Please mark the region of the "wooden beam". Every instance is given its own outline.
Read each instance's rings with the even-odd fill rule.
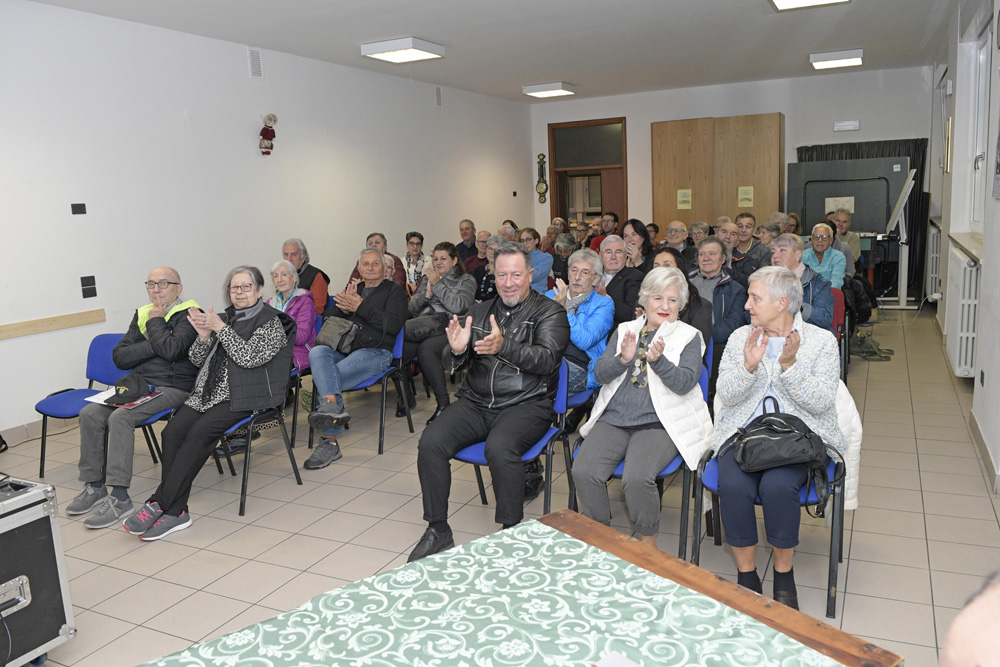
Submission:
[[[30,335],[102,322],[106,321],[104,308],[87,311],[9,324],[0,325],[0,340]]]

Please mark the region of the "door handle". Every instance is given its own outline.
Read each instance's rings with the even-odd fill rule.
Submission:
[[[984,153],[980,153],[975,157],[974,164],[974,171],[979,171],[980,167],[980,163],[985,160],[986,154]]]

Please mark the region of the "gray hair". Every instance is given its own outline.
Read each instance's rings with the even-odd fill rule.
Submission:
[[[491,247],[496,248],[500,246],[505,240],[505,238],[499,235],[491,235],[486,242],[487,247]]]
[[[834,216],[835,215],[842,213],[848,214],[847,215],[849,219],[852,217],[852,213],[848,210],[845,208],[839,208],[834,212]]]
[[[690,226],[690,232],[694,232],[695,230],[699,230],[707,234],[710,230],[709,226],[706,222],[702,221],[695,221]]]
[[[604,274],[603,263],[598,253],[588,248],[583,248],[576,251],[570,255],[567,261],[567,267],[571,267],[578,262],[587,262],[591,264],[595,275],[602,277]]]
[[[224,296],[224,300],[228,307],[233,305],[230,295],[229,288],[233,277],[238,274],[245,273],[249,275],[254,286],[261,290],[264,285],[264,278],[262,273],[257,267],[246,265],[241,265],[234,268],[228,273],[223,286]]]
[[[732,219],[730,217],[723,215],[724,216],[720,216],[715,220],[715,224],[718,225],[725,222],[732,222]]]
[[[304,263],[309,263],[310,260],[308,251],[303,241],[299,238],[291,238],[282,243],[282,248],[287,245],[292,244],[297,245],[298,247]]]
[[[767,266],[759,269],[749,276],[749,284],[758,281],[764,286],[772,301],[776,301],[785,296],[788,302],[787,306],[789,314],[795,314],[800,310],[803,298],[803,290],[799,278],[789,269],[779,266]]]
[[[293,264],[287,260],[282,259],[275,262],[271,267],[270,272],[272,276],[280,268],[285,268],[294,279],[293,289],[298,287],[299,283],[299,275]]]
[[[621,236],[614,234],[608,234],[600,244],[600,251],[602,252],[607,244],[611,242],[615,242],[622,243],[624,247],[625,242]]]
[[[570,249],[576,247],[577,244],[575,239],[572,234],[562,233],[558,235],[554,245],[555,248],[563,248]]]
[[[781,233],[781,226],[778,222],[773,220],[768,220],[770,221],[760,223],[758,226],[758,230],[762,229],[768,231],[772,237],[778,237]],[[787,218],[786,221],[787,224]]]
[[[382,239],[384,245],[387,249],[387,240],[384,234],[378,232],[374,232],[369,234],[366,238],[366,242],[374,237],[378,237]]]
[[[778,224],[783,226],[790,224],[790,219],[788,215],[780,211],[772,213],[769,217],[769,222]]]
[[[638,304],[644,306],[649,297],[661,293],[667,288],[673,285],[677,287],[678,295],[679,310],[683,310],[687,305],[689,297],[688,281],[681,271],[674,267],[658,267],[652,269],[644,278],[640,287],[638,298]]]
[[[727,261],[729,256],[728,249],[718,236],[708,236],[696,244],[699,251],[705,246],[709,244],[717,244],[721,249],[723,262]]]
[[[366,254],[373,253],[378,254],[382,263],[386,265],[386,258],[381,251],[376,248],[372,247],[366,247],[360,251],[359,256],[359,261],[362,256]]]
[[[494,260],[495,262],[503,255],[518,255],[524,258],[526,270],[530,271],[532,268],[530,253],[520,244],[509,241],[504,241],[495,252]]]

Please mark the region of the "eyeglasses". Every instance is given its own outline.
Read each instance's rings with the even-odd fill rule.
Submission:
[[[811,239],[818,240],[827,240],[831,238],[829,235],[823,234],[813,234]]]
[[[251,283],[245,283],[238,285],[229,285],[229,293],[236,293],[241,291],[245,293],[249,293],[255,286]]]
[[[687,230],[684,228],[667,228],[666,231],[668,234],[673,233],[685,233]]]
[[[161,280],[159,281],[146,281],[144,286],[148,289],[152,289],[158,286],[161,289],[166,289],[170,285],[179,285],[179,282],[174,282],[166,280]]]
[[[423,245],[422,241],[414,240],[412,240],[407,242],[408,247],[409,246],[415,246],[415,247]]]
[[[534,238],[530,236],[528,236],[521,238],[520,241],[522,244],[527,243],[534,240]]]

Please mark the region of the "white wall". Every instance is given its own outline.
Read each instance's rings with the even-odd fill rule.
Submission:
[[[504,218],[525,219],[531,213],[534,174],[529,105],[443,88],[443,106],[436,106],[434,86],[274,52],[263,52],[265,82],[249,80],[245,46],[17,0],[0,0],[0,85],[5,136],[0,167],[0,295],[0,324],[102,308],[107,311],[107,323],[0,341],[0,430],[38,419],[32,405],[47,393],[83,382],[85,350],[94,334],[125,330],[133,310],[146,299],[141,283],[154,265],[169,264],[181,271],[187,297],[221,307],[221,282],[230,267],[248,262],[266,269],[280,256],[281,242],[292,235],[305,238],[315,264],[330,272],[336,286],[345,282],[369,231],[387,234],[390,251],[402,255],[406,230],[421,230],[430,242],[457,239],[457,222],[466,216],[492,227]],[[257,147],[262,115],[278,115],[274,154],[262,158]],[[98,297],[83,300],[78,281],[84,274],[97,276]],[[70,216],[70,203],[86,202],[87,216]]]
[[[797,162],[796,147],[807,145],[921,137],[930,137],[931,68],[925,68],[847,72],[806,77],[660,91],[612,97],[548,102],[532,106],[531,115],[533,153],[548,153],[547,126],[551,123],[621,116],[626,117],[629,216],[647,221],[652,221],[651,123],[671,120],[780,112],[785,115],[786,163]],[[860,120],[861,131],[833,133],[833,123],[838,120]],[[534,210],[535,225],[544,228],[549,221],[549,204],[538,204],[536,199]]]

